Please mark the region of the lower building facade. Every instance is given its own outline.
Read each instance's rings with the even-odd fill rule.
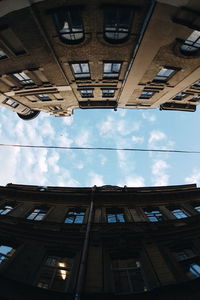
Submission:
[[[0,298],[16,300],[31,299],[125,299],[179,299],[183,300],[200,298],[200,189],[193,185],[141,188],[132,188],[112,186],[107,186],[87,188],[76,188],[44,187],[9,184],[0,188]]]

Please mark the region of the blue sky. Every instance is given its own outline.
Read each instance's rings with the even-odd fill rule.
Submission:
[[[75,110],[73,116],[69,118],[58,118],[41,113],[39,117],[31,121],[24,121],[18,118],[16,114],[1,107],[0,112],[0,143],[40,145],[72,146],[141,148],[152,149],[161,149],[200,150],[199,130],[200,126],[200,110],[195,113],[185,112],[171,112],[155,110],[126,110],[120,109],[116,112],[112,110]],[[194,183],[200,184],[200,154],[166,154],[147,152],[138,152],[77,150],[72,151],[39,149],[0,148],[0,185],[11,183],[57,186],[91,186],[95,185],[99,186],[107,184],[123,186],[149,186]]]

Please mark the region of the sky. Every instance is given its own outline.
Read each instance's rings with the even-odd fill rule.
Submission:
[[[199,108],[195,113],[190,112],[160,111],[156,109],[148,110],[120,109],[116,111],[103,109],[99,110],[75,110],[72,117],[59,118],[42,113],[35,119],[31,121],[23,121],[13,112],[4,108],[0,108],[0,143],[13,144],[89,147],[104,147],[158,149],[200,150],[200,112]],[[185,154],[142,152],[79,150],[29,149],[22,148],[0,147],[0,185],[4,186],[8,183],[37,185],[42,186],[59,186],[74,187],[112,185],[134,187],[175,185],[193,183],[200,185],[200,154]]]

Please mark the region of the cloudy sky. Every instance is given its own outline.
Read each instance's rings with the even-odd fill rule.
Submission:
[[[125,110],[119,109],[116,113],[112,110],[75,110],[72,118],[58,118],[44,114],[31,121],[24,121],[18,118],[16,114],[0,107],[0,143],[38,145],[108,147],[159,149],[200,150],[200,110],[195,113],[183,112],[170,112],[155,110]],[[143,186],[170,185],[190,183],[200,184],[200,154],[167,154],[147,152],[100,151],[86,150],[68,150],[28,149],[4,147],[0,147],[0,186],[9,183],[60,186],[99,186],[107,184],[122,186]]]

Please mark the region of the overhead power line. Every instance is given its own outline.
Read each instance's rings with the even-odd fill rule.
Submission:
[[[146,152],[153,152],[172,153],[192,154],[200,154],[200,151],[186,150],[163,149],[153,149],[133,148],[126,148],[106,147],[75,147],[61,146],[57,146],[37,145],[33,145],[13,144],[6,144],[0,143],[0,147],[9,147],[26,148],[45,149],[49,149],[68,150],[94,150],[113,151],[119,151]]]

